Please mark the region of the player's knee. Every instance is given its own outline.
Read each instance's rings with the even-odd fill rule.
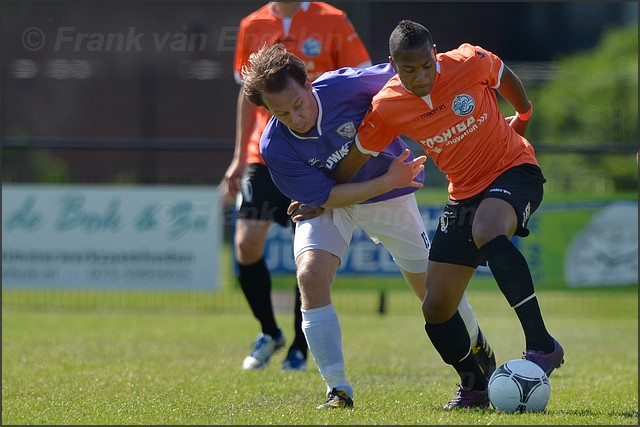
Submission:
[[[457,309],[457,304],[433,298],[429,298],[428,292],[427,295],[423,301],[422,308],[424,318],[426,323],[433,324],[437,324],[445,322],[453,316]]]
[[[260,260],[264,253],[264,240],[250,236],[245,235],[243,236],[237,236],[234,243],[236,256],[239,261],[243,264],[250,265]]]
[[[237,260],[241,264],[246,265],[250,265],[254,264],[259,261],[263,256],[263,248],[259,247],[251,247],[250,245],[240,244],[235,247],[236,251],[235,255]]]
[[[318,267],[312,264],[300,264],[297,269],[297,279],[301,294],[302,300],[302,309],[310,309],[324,306],[330,303],[331,299],[330,296],[331,282],[323,272],[319,271]]]
[[[308,288],[309,286],[322,287],[330,287],[330,281],[326,273],[321,269],[319,265],[312,263],[300,263],[297,267],[297,277],[298,283],[301,288]]]
[[[485,222],[480,222],[476,221],[473,225],[472,230],[472,234],[475,244],[478,248],[482,246],[487,242],[502,234],[506,234],[505,233],[502,227],[496,227],[495,224],[488,224]]]
[[[514,234],[517,226],[517,219],[515,215],[511,216],[505,215],[497,218],[495,217],[488,218],[484,220],[480,217],[476,216],[472,226],[472,235],[477,248],[479,248],[488,242],[501,235],[510,236]]]

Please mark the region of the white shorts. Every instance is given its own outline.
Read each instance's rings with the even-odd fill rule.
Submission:
[[[322,215],[296,224],[294,244],[294,254],[295,258],[307,250],[325,250],[337,256],[341,261],[352,238],[353,232],[356,226],[361,227],[376,244],[382,243],[392,256],[395,262],[402,270],[412,273],[421,273],[427,270],[430,242],[414,195],[413,193],[388,200],[369,204],[359,204],[341,208],[325,209]]]

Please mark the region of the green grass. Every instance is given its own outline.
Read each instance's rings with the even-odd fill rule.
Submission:
[[[638,193],[634,191],[597,193],[595,192],[586,193],[574,192],[548,191],[545,192],[542,204],[560,202],[593,201],[609,201],[632,200],[638,200]],[[438,206],[446,203],[448,196],[446,185],[441,187],[425,187],[415,192],[418,204],[425,204]]]
[[[240,365],[259,329],[246,306],[231,310],[185,305],[182,309],[142,311],[128,309],[42,310],[6,308],[3,291],[2,336],[2,424],[320,424],[343,425],[370,424],[489,424],[638,425],[638,354],[637,287],[537,292],[548,328],[566,349],[565,365],[551,376],[551,399],[544,414],[499,414],[492,410],[445,413],[439,408],[455,394],[457,375],[442,362],[425,335],[418,302],[408,289],[388,293],[386,315],[376,313],[377,293],[348,290],[336,285],[334,300],[342,325],[347,374],[355,389],[354,410],[318,411],[315,406],[324,400],[324,385],[313,362],[304,373],[280,373],[281,353],[264,372],[242,372]],[[521,357],[524,344],[517,318],[497,291],[479,286],[468,294],[482,327],[497,354],[498,362]],[[293,338],[291,310],[278,311],[278,319],[288,337]],[[225,290],[230,301],[242,301],[238,291]],[[353,309],[353,298],[361,300],[362,307]]]
[[[342,323],[347,374],[355,389],[355,409],[343,411],[317,411],[314,406],[324,400],[324,385],[313,362],[305,373],[283,373],[278,370],[283,354],[278,354],[269,368],[262,372],[243,372],[239,367],[259,329],[235,281],[228,278],[219,292],[164,292],[87,290],[51,291],[2,290],[2,424],[168,424],[179,425],[244,424],[321,424],[456,425],[487,424],[638,425],[638,335],[637,286],[572,290],[538,286],[537,291],[548,328],[566,349],[565,366],[553,373],[551,400],[544,414],[499,414],[492,410],[445,413],[439,408],[455,394],[457,375],[442,362],[425,335],[418,302],[400,276],[362,277],[337,275],[333,299]],[[474,277],[469,287],[469,299],[500,363],[521,356],[525,344],[518,322],[491,278]],[[293,336],[291,309],[293,276],[274,276],[279,322],[290,340]],[[443,204],[446,191],[420,190],[419,203]],[[609,200],[605,197],[548,194],[544,201]],[[223,254],[224,277],[230,278],[231,258],[226,248]],[[378,314],[381,290],[386,290],[386,315]],[[617,195],[614,199],[637,199],[637,194]]]

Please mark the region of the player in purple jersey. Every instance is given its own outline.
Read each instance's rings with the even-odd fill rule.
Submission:
[[[294,132],[274,116],[269,122],[263,133],[260,144],[260,151],[278,188],[288,197],[310,206],[323,206],[336,183],[329,175],[341,159],[347,153],[356,133],[357,128],[368,109],[372,98],[378,91],[394,74],[391,64],[380,64],[365,69],[345,68],[323,74],[312,85],[313,89],[312,93],[317,105],[317,116],[310,130],[303,135]],[[401,138],[395,138],[383,151],[379,157],[371,158],[351,181],[361,182],[382,176],[387,172],[392,161],[409,148]],[[393,189],[365,200],[364,204],[393,198],[411,193],[418,189],[416,185]],[[420,171],[414,182],[424,182],[424,172]],[[415,159],[410,150],[408,160]]]
[[[302,297],[303,331],[312,354],[327,387],[327,401],[317,408],[343,408],[353,406],[353,389],[346,378],[339,321],[331,300],[331,285],[356,226],[360,227],[377,243],[382,243],[392,256],[409,285],[420,300],[426,295],[426,269],[430,242],[413,193],[422,186],[425,156],[414,158],[406,144],[400,139],[394,140],[378,157],[370,159],[350,182],[339,185],[330,175],[342,157],[346,154],[372,98],[394,73],[388,64],[361,69],[345,68],[324,74],[311,85],[303,62],[280,45],[265,47],[250,56],[248,67],[243,70],[244,94],[252,104],[266,107],[273,116],[262,135],[260,149],[274,182],[284,194],[294,200],[288,212],[296,223],[294,246],[298,282]],[[487,377],[495,368],[495,356],[480,331],[471,307],[464,297],[459,306],[472,344],[470,350],[484,367]],[[305,206],[320,208],[320,215],[307,214]]]

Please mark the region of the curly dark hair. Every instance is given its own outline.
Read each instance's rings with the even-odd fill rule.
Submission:
[[[263,99],[263,93],[278,93],[284,90],[287,86],[290,78],[302,86],[304,86],[307,80],[307,73],[305,65],[302,60],[290,52],[286,50],[282,44],[277,44],[269,46],[265,45],[258,51],[251,54],[249,58],[248,64],[243,67],[242,72],[242,77],[244,82],[243,89],[243,93],[250,102],[258,106],[265,106]]]
[[[389,53],[393,59],[398,51],[416,49],[422,47],[427,43],[430,48],[433,44],[433,39],[427,28],[420,24],[409,20],[401,20],[391,34],[389,40]]]

